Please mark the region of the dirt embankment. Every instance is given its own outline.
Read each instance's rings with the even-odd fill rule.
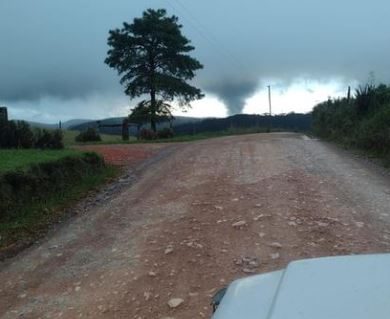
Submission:
[[[136,182],[92,208],[62,228],[41,244],[8,261],[1,266],[0,281],[4,283],[0,289],[0,317],[5,318],[177,318],[208,318],[210,314],[210,296],[218,289],[236,278],[281,268],[293,259],[343,254],[385,252],[390,250],[390,234],[388,210],[390,195],[389,179],[374,169],[342,152],[337,152],[323,143],[294,134],[264,134],[222,138],[181,145],[148,165],[138,176]],[[179,305],[167,305],[173,298]]]

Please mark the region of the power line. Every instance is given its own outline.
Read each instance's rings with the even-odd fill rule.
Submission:
[[[222,45],[219,41],[207,28],[202,25],[191,11],[184,6],[181,2],[177,0],[173,0],[181,7],[181,10],[178,10],[178,7],[173,6],[173,4],[168,0],[167,1],[168,5],[170,5],[174,11],[179,11],[184,12],[183,16],[191,25],[194,29],[199,35],[210,43],[223,55],[232,62],[239,68],[247,68],[246,65],[242,64],[240,60],[235,57],[227,48]]]
[[[238,66],[242,67],[247,70],[251,70],[250,69],[247,65],[242,63],[242,60],[235,55],[231,50],[220,41],[218,39],[213,32],[203,25],[191,11],[191,10],[187,9],[183,3],[178,0],[173,0],[175,1],[185,9],[191,17],[192,16],[195,21],[197,21],[198,25],[202,27],[206,32],[206,35],[210,37],[211,42],[213,42],[220,51],[226,55],[228,55],[230,59],[232,59]]]

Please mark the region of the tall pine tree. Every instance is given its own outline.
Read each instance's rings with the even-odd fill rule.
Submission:
[[[196,70],[203,68],[202,64],[188,54],[194,49],[189,40],[182,34],[180,25],[176,16],[168,17],[165,9],[149,9],[143,13],[142,18],[135,18],[132,24],[124,23],[122,29],[116,29],[109,32],[108,44],[110,48],[105,61],[110,67],[116,69],[121,77],[120,82],[125,88],[125,93],[132,99],[146,94],[150,96],[150,100],[141,102],[138,107],[148,108],[144,112],[149,114],[151,127],[155,132],[157,119],[162,113],[166,114],[166,110],[160,107],[170,105],[163,102],[177,100],[182,108],[187,107],[191,101],[204,97],[201,90],[189,84],[188,81],[194,78]]]

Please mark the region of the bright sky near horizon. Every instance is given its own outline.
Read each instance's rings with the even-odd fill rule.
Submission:
[[[390,2],[383,0],[364,1],[360,0],[299,0],[247,0],[237,1],[215,0],[211,1],[201,0],[195,2],[182,0],[117,0],[112,2],[100,0],[69,0],[65,1],[37,0],[27,2],[23,0],[0,0],[0,35],[3,45],[0,51],[0,105],[8,105],[11,118],[45,122],[54,122],[77,118],[93,119],[126,115],[137,101],[129,101],[120,85],[118,76],[103,63],[108,48],[106,43],[109,30],[121,26],[124,21],[130,22],[148,8],[166,8],[169,14],[176,14],[183,25],[183,32],[193,43],[196,49],[193,53],[205,66],[193,82],[207,94],[204,99],[193,103],[193,108],[183,115],[202,117],[219,116],[240,113],[268,113],[268,98],[267,85],[271,85],[273,113],[308,112],[317,103],[330,97],[345,96],[349,84],[353,87],[368,80],[371,71],[377,82],[389,83],[390,79],[390,18]]]

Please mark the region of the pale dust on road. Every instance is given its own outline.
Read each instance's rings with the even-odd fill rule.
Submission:
[[[377,168],[323,143],[297,134],[280,133],[225,137],[180,145],[173,151],[147,167],[136,183],[102,205],[74,219],[42,243],[29,249],[0,266],[0,318],[171,318],[182,319],[207,318],[211,315],[210,296],[233,279],[282,268],[291,260],[321,256],[385,252],[390,252],[389,204],[390,196],[390,179]],[[180,298],[185,301],[174,310],[166,303],[173,298]]]

